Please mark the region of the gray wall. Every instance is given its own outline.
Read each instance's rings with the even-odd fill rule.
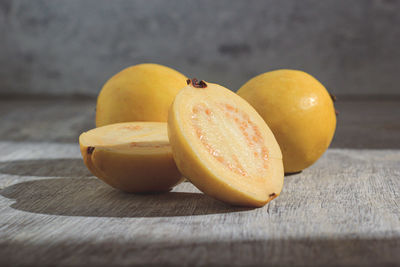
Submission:
[[[0,0],[0,93],[63,94],[85,94],[96,95],[107,78],[127,66],[144,62],[154,62],[174,67],[187,75],[219,83],[235,90],[254,75],[277,68],[292,68],[305,70],[315,76],[336,94],[400,94],[398,79],[400,68],[400,1],[390,0],[369,1],[321,0],[295,1],[237,1],[225,0],[179,1],[175,0],[157,1],[88,0],[83,1],[53,0]]]

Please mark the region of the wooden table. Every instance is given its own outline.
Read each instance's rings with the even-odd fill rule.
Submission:
[[[83,266],[181,265],[220,266],[266,265],[273,266],[400,266],[400,101],[350,101],[339,104],[340,114],[337,135],[332,147],[315,165],[299,174],[286,177],[282,195],[261,209],[250,209],[231,207],[204,195],[189,183],[183,183],[170,193],[150,195],[135,195],[123,193],[111,188],[92,176],[83,164],[77,143],[79,133],[93,126],[94,100],[24,99],[4,98],[0,103],[0,266],[32,265]]]

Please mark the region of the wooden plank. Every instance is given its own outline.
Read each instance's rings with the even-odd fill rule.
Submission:
[[[203,195],[189,183],[181,184],[170,193],[155,195],[135,195],[122,193],[109,187],[90,175],[81,161],[78,145],[73,143],[16,142],[4,141],[0,143],[0,265],[66,265],[70,266],[93,265],[99,266],[156,265],[201,265],[205,266],[236,265],[345,266],[392,266],[400,264],[400,211],[399,207],[400,169],[400,150],[371,150],[331,149],[312,167],[299,174],[285,177],[285,186],[281,195],[265,207],[257,209],[243,209],[229,206]]]
[[[96,100],[84,98],[47,98],[41,99],[7,98],[0,96],[0,140],[9,141],[67,142],[72,143],[76,142],[80,133],[95,127],[94,121]],[[388,149],[395,148],[400,149],[400,103],[399,99],[379,101],[364,99],[360,100],[344,101],[340,99],[334,104],[339,112],[337,128],[332,144],[333,148],[359,148]]]

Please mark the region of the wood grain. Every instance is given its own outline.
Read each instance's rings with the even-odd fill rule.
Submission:
[[[189,183],[182,184],[168,194],[138,195],[126,194],[113,189],[90,175],[80,159],[79,148],[76,143],[2,141],[0,145],[0,266],[28,265],[87,266],[177,265],[220,266],[266,265],[271,266],[393,266],[400,265],[400,211],[399,207],[400,171],[400,150],[372,150],[330,149],[315,165],[299,174],[286,177],[282,195],[263,208],[249,209],[232,207],[205,196]]]
[[[96,98],[77,98],[72,97],[66,98],[49,97],[25,98],[0,95],[0,141],[24,141],[49,142],[76,143],[80,133],[94,127]],[[367,98],[363,99],[343,100],[339,98],[335,105],[339,112],[336,132],[331,147],[338,148],[400,149],[400,103],[399,98],[376,100]]]

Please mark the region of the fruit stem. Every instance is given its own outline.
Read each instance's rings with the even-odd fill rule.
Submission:
[[[187,83],[188,85],[192,84],[193,87],[198,88],[206,88],[207,86],[206,82],[202,80],[199,81],[195,78],[191,78],[193,79],[187,79]]]

